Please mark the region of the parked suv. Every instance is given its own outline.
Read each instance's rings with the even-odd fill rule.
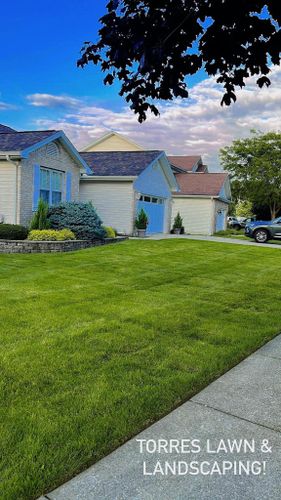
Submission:
[[[281,239],[281,217],[276,218],[271,221],[255,221],[247,223],[245,229],[245,235],[255,239],[257,243],[265,243],[271,239]]]
[[[239,221],[236,217],[230,216],[229,216],[227,221],[229,229],[230,228],[232,228],[238,230],[245,226],[245,223],[243,226],[243,223]]]

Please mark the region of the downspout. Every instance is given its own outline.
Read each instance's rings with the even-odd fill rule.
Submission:
[[[6,154],[6,160],[12,164],[16,167],[16,177],[15,196],[15,224],[18,224],[19,222],[18,212],[19,204],[19,188],[18,184],[19,180],[19,175],[20,161],[16,161],[12,160],[9,154]]]

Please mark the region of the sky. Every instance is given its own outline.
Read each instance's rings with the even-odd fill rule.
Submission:
[[[280,130],[281,89],[281,67],[272,68],[272,86],[267,89],[257,89],[254,79],[250,79],[247,88],[237,92],[238,102],[230,107],[220,107],[222,90],[213,78],[208,78],[204,71],[188,80],[190,98],[160,103],[160,117],[150,116],[144,124],[139,124],[137,118],[118,94],[118,86],[106,87],[102,84],[102,74],[99,68],[89,65],[83,69],[77,69],[76,64],[81,46],[85,40],[96,41],[100,18],[105,12],[106,0],[63,0],[48,2],[40,0],[15,0],[11,2],[3,2],[1,6],[0,53],[1,68],[0,83],[0,122],[19,130],[62,129],[79,149],[111,129],[126,135],[146,148],[163,149],[170,154],[201,155],[212,171],[220,170],[218,153],[220,148],[230,144],[234,139],[249,136],[251,128],[263,131]]]

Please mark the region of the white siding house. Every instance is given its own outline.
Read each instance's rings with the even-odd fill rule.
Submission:
[[[135,199],[135,194],[133,184],[133,179],[113,181],[109,179],[94,178],[84,176],[81,181],[80,190],[80,201],[85,202],[92,202],[102,220],[104,225],[113,227],[121,233],[127,234],[131,234],[133,230],[133,222]]]
[[[29,131],[19,132],[4,126],[0,126],[0,219],[7,223],[28,225],[36,208],[40,197],[44,198],[50,205],[66,200],[79,200],[80,171],[87,171],[88,167],[77,151],[62,131]]]
[[[164,152],[158,151],[125,151],[103,152],[82,152],[81,155],[92,171],[91,175],[83,175],[80,184],[80,200],[85,202],[91,201],[96,208],[104,224],[113,226],[119,233],[134,234],[134,220],[142,207],[148,215],[149,223],[147,233],[162,232],[170,232],[172,192],[178,189],[177,182]]]

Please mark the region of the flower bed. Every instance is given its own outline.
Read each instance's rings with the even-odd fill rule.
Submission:
[[[91,240],[76,240],[54,241],[43,241],[21,240],[0,240],[0,254],[25,253],[23,254],[34,253],[44,253],[63,252],[74,251],[91,247],[120,242],[127,239],[127,237],[117,237],[115,238],[111,238]]]

